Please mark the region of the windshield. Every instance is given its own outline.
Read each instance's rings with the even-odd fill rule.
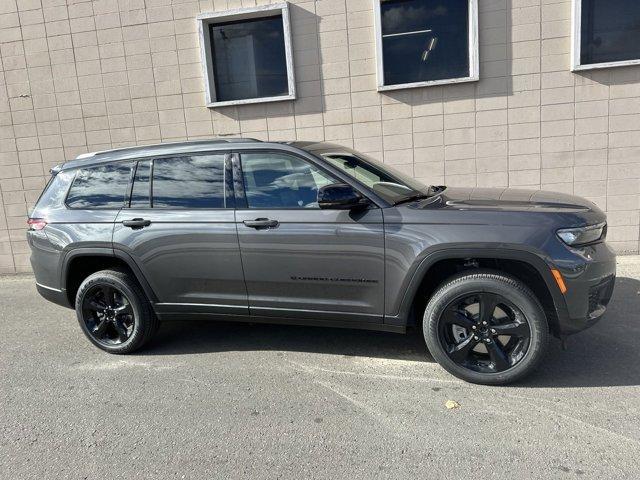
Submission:
[[[344,172],[369,188],[382,198],[392,204],[396,204],[417,196],[429,196],[429,188],[416,180],[365,155],[340,146],[340,150],[329,150],[315,153],[319,154],[333,165],[344,171]]]

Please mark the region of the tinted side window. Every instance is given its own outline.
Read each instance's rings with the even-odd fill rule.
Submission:
[[[72,208],[123,208],[131,173],[132,163],[113,164],[79,169],[67,196],[67,205]]]
[[[56,175],[52,176],[36,204],[32,213],[32,216],[39,216],[38,213],[41,209],[60,208],[64,203],[70,185],[73,180],[75,172],[63,170]]]
[[[130,207],[146,208],[150,206],[150,180],[151,160],[147,160],[138,162],[134,179],[130,202]]]
[[[245,186],[245,192],[249,208],[317,208],[317,194],[319,188],[328,184],[336,183],[333,179],[316,167],[296,157],[281,154],[255,153],[255,154],[242,154],[242,167]]]
[[[215,155],[198,155],[182,157],[164,158],[154,160],[153,167],[152,204],[153,208],[207,208],[212,209],[225,207],[224,154]]]

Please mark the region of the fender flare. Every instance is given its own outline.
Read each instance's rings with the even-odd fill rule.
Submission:
[[[496,259],[520,261],[527,264],[536,270],[545,283],[554,305],[557,317],[560,322],[569,316],[565,300],[556,283],[551,270],[550,262],[546,261],[543,255],[522,247],[513,245],[497,246],[466,246],[462,245],[456,246],[448,245],[426,250],[407,284],[403,287],[404,293],[397,312],[390,317],[404,323],[408,320],[415,296],[423,280],[433,265],[443,260],[473,258],[474,259]]]
[[[129,268],[144,291],[151,303],[154,304],[158,302],[158,298],[139,267],[131,256],[125,252],[120,250],[106,247],[80,247],[69,251],[63,256],[60,271],[60,283],[63,292],[67,295],[67,282],[69,266],[73,260],[82,257],[105,257],[116,258],[124,262]]]

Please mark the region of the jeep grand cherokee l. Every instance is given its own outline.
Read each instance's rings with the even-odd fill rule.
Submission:
[[[421,327],[430,353],[447,371],[469,382],[503,384],[522,378],[541,360],[549,334],[561,338],[589,327],[603,315],[615,283],[615,256],[606,244],[606,216],[593,203],[574,196],[536,191],[426,186],[355,151],[327,143],[269,143],[246,139],[227,139],[129,148],[88,154],[53,169],[51,179],[28,220],[31,260],[39,292],[47,299],[76,310],[81,329],[94,345],[111,353],[129,353],[145,345],[164,319],[199,318],[372,329],[403,333],[411,325]]]

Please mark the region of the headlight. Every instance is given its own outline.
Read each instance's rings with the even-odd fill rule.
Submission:
[[[601,224],[576,228],[562,229],[557,231],[558,236],[565,244],[572,246],[581,246],[591,244],[603,240],[606,236],[606,223]]]

